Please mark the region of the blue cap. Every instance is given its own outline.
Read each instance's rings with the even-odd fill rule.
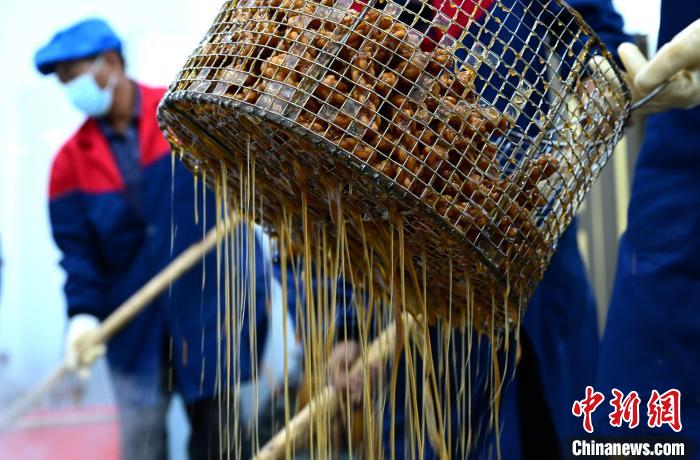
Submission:
[[[106,51],[113,51],[122,52],[122,42],[106,22],[100,19],[88,19],[80,22],[56,34],[49,43],[36,52],[35,63],[39,71],[46,75],[54,72],[56,64],[60,62],[91,57]]]

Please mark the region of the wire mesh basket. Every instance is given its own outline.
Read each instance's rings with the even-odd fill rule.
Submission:
[[[191,170],[212,180],[224,167],[229,189],[239,190],[241,162],[255,160],[256,192],[265,197],[261,221],[272,228],[283,207],[299,200],[300,189],[308,195],[309,210],[320,220],[332,221],[328,203],[329,188],[340,190],[345,209],[365,222],[380,225],[392,216],[400,216],[412,259],[428,277],[432,298],[431,317],[446,316],[447,298],[458,298],[464,283],[472,283],[478,320],[488,323],[490,317],[515,320],[544,272],[561,236],[620,138],[630,112],[630,95],[615,64],[605,70],[617,73],[617,78],[605,78],[593,57],[612,58],[601,41],[575,11],[560,0],[481,0],[359,3],[348,0],[233,0],[225,3],[205,37],[176,78],[159,109],[160,126]],[[446,276],[446,258],[467,276]],[[459,311],[459,302],[451,302],[453,311]]]

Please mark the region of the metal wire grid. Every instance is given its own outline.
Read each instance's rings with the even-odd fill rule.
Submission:
[[[159,114],[169,139],[198,157],[191,167],[218,170],[221,159],[229,163],[232,186],[236,186],[236,164],[244,154],[249,138],[270,190],[293,201],[300,180],[287,177],[297,163],[307,166],[315,178],[332,178],[363,193],[347,194],[348,206],[368,220],[384,218],[389,207],[407,215],[407,243],[429,249],[428,271],[435,276],[444,275],[444,253],[449,252],[466,270],[481,273],[486,294],[510,280],[514,292],[526,293],[515,301],[521,304],[540,279],[559,238],[621,134],[629,109],[629,96],[625,87],[614,87],[590,61],[592,55],[610,56],[577,14],[557,0],[474,1],[471,12],[428,0],[409,5],[388,2],[381,11],[374,4],[360,5],[347,1],[250,0],[226,2],[206,37],[179,74]],[[325,185],[310,186],[319,203],[327,203]],[[329,217],[322,206],[317,206],[318,218]],[[483,299],[485,305],[492,304],[489,293]]]

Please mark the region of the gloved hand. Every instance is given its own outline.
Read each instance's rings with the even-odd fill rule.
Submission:
[[[327,365],[330,372],[331,382],[336,388],[343,398],[348,393],[350,404],[355,407],[360,406],[363,398],[364,384],[364,375],[365,369],[359,372],[351,372],[353,366],[356,360],[361,358],[361,351],[359,343],[352,340],[337,343],[331,351]],[[369,376],[370,382],[373,382],[378,376],[381,364],[377,363],[368,366]]]
[[[360,348],[358,342],[350,340],[337,343],[331,351],[328,361],[328,368],[330,372],[331,381],[341,395],[349,393],[350,402],[354,405],[358,405],[362,399],[362,382],[363,377],[361,373],[357,373],[352,376],[351,370],[355,361],[360,356]]]
[[[652,60],[648,62],[637,46],[630,43],[623,43],[617,51],[626,69],[628,84],[635,102],[649,93],[667,80],[671,81],[670,85],[641,109],[642,113],[653,113],[673,109],[690,109],[700,105],[700,20],[697,20],[680,33],[670,42],[663,46]]]
[[[65,342],[65,362],[69,369],[77,373],[81,379],[86,380],[90,377],[90,369],[93,363],[105,354],[106,350],[105,344],[93,345],[99,325],[99,321],[94,316],[86,314],[78,314],[70,319],[67,328]]]

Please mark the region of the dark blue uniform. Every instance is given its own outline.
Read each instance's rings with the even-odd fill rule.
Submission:
[[[641,399],[640,425],[631,432],[609,426],[604,409],[595,426],[596,432],[641,436],[673,433],[668,427],[651,429],[647,425],[646,404],[653,389],[661,393],[673,388],[681,391],[681,435],[693,442],[695,459],[700,455],[700,369],[697,364],[700,339],[700,217],[700,109],[676,110],[649,116],[645,139],[637,164],[628,215],[628,229],[621,239],[616,277],[601,352],[598,389],[610,400],[610,388],[615,387],[624,392],[638,391]],[[662,4],[659,48],[700,17],[700,3],[663,0]]]
[[[508,361],[509,374],[504,378],[508,382],[503,393],[499,418],[503,428],[499,439],[502,457],[510,460],[535,455],[541,458],[556,458],[564,452],[571,437],[581,432],[580,421],[571,415],[571,403],[582,394],[586,384],[594,383],[598,353],[598,333],[595,303],[578,248],[575,222],[562,236],[556,253],[525,314],[522,333],[523,357],[513,381],[514,353],[513,348],[508,356],[500,356],[501,365]],[[473,432],[471,456],[475,458],[496,458],[495,435],[487,433],[490,413],[489,393],[485,391],[492,359],[491,351],[486,339],[474,336],[471,360],[471,420]],[[568,3],[578,10],[611,50],[627,40],[620,15],[615,11],[610,0],[575,0]],[[494,18],[504,14],[497,8],[483,20],[485,28],[503,36],[505,42],[509,42],[508,31],[527,32],[518,27],[520,19],[528,21],[521,2],[512,2],[512,11],[502,22]],[[400,378],[394,444],[398,458],[411,457],[404,440],[408,433],[407,419],[403,409],[405,378],[403,364],[399,366]],[[453,415],[460,412],[453,400],[451,435],[453,457],[465,456],[461,433],[467,429],[466,413],[460,419]],[[501,110],[505,108],[505,102],[495,96],[494,82],[500,78],[510,81],[504,65],[498,64],[503,74],[491,79],[491,83],[481,88],[481,93]],[[480,3],[481,8],[491,8],[490,0],[449,2],[436,1],[437,6],[457,4],[467,11],[473,11],[469,4]],[[544,68],[531,68],[526,75],[534,86],[541,86]],[[387,411],[383,430],[386,455],[390,449],[390,419]],[[444,380],[451,379],[453,394],[459,376],[454,368]],[[457,334],[453,340],[455,350],[461,350],[461,342],[468,339]],[[458,353],[455,362],[464,364],[468,358]],[[435,458],[436,454],[427,446],[425,458]],[[435,330],[430,330],[433,344],[439,339]],[[506,93],[518,84],[504,85]],[[513,43],[524,46],[525,40],[515,39]],[[529,60],[530,51],[524,51],[525,60]],[[532,23],[529,28],[542,27]]]

